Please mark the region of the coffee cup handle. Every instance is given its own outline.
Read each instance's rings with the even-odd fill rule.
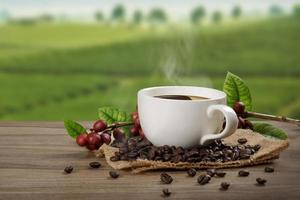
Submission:
[[[226,125],[222,132],[220,133],[204,135],[201,139],[200,142],[201,145],[205,144],[207,141],[212,140],[219,139],[230,136],[232,134],[235,132],[238,126],[238,120],[237,116],[235,112],[231,107],[224,105],[218,104],[220,105],[210,105],[207,110],[207,114],[209,118],[210,118],[213,120],[214,113],[217,112],[222,112],[223,116],[224,115],[226,123]]]

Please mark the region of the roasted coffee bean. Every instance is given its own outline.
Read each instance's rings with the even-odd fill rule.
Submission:
[[[264,171],[268,173],[270,173],[274,172],[274,168],[269,166],[265,167]]]
[[[128,152],[128,147],[127,146],[123,146],[119,148],[119,150],[120,154],[124,154]]]
[[[213,141],[213,145],[220,147],[224,146],[223,145],[223,143],[221,139],[217,139]]]
[[[242,170],[238,172],[238,174],[240,177],[244,177],[249,176],[250,172],[246,170]]]
[[[226,157],[222,160],[225,162],[231,161],[231,157]]]
[[[251,149],[247,148],[243,149],[241,149],[240,152],[240,154],[244,154],[251,155],[252,151],[251,153]]]
[[[115,179],[119,177],[119,174],[115,171],[110,171],[109,173],[110,177]]]
[[[163,196],[170,196],[171,195],[171,191],[170,193],[169,189],[165,188],[167,189],[164,189],[162,190]]]
[[[216,176],[220,177],[224,177],[226,174],[226,172],[220,171],[216,171],[215,175],[216,173]]]
[[[211,176],[207,174],[201,174],[198,178],[197,180],[200,185],[202,185],[206,184],[211,180]]]
[[[99,162],[92,162],[88,164],[90,165],[89,166],[92,168],[97,168],[101,167],[101,163]]]
[[[261,145],[259,144],[257,144],[252,148],[256,151],[258,151],[261,147]]]
[[[200,149],[199,152],[199,156],[202,157],[203,157],[209,154],[209,150],[207,149]]]
[[[207,157],[204,157],[202,160],[202,161],[207,162],[211,161],[211,158]]]
[[[169,184],[172,183],[173,179],[170,175],[166,173],[162,173],[160,176],[161,181],[165,184]]]
[[[194,157],[189,157],[185,160],[188,162],[192,162],[190,163],[197,162],[196,158]]]
[[[260,178],[256,178],[256,181],[258,185],[263,185],[268,181],[266,179]]]
[[[184,149],[182,147],[178,147],[177,149],[176,147],[175,153],[179,155],[185,154],[184,153]]]
[[[227,156],[231,156],[232,154],[232,150],[230,149],[224,149],[223,152],[223,154]]]
[[[170,154],[164,154],[163,157],[163,161],[170,161],[172,157]]]
[[[157,156],[153,159],[156,161],[160,161],[164,159],[160,156]]]
[[[164,145],[163,148],[163,152],[166,154],[168,154],[172,152],[172,148],[170,146],[166,145]]]
[[[207,169],[206,172],[210,177],[214,177],[216,173],[216,170],[214,169]]]
[[[239,156],[239,151],[238,150],[234,150],[232,154],[232,157],[231,158],[233,161],[238,160]]]
[[[193,168],[189,169],[187,172],[188,176],[193,177],[196,175],[197,171]]]
[[[250,155],[246,154],[241,154],[240,157],[240,159],[249,159],[250,157]]]
[[[171,162],[176,163],[184,161],[183,156],[181,155],[174,155],[176,156],[172,157]]]
[[[64,172],[68,174],[72,173],[73,169],[73,167],[71,166],[67,166],[66,168],[65,166]]]
[[[137,143],[137,148],[139,148],[139,149],[143,147],[152,145],[150,141],[149,142],[146,138],[141,141]]]
[[[119,159],[121,158],[117,156],[114,156],[110,157],[110,160],[113,162],[121,160]]]
[[[156,150],[153,146],[149,151],[147,155],[148,155],[148,159],[151,160],[153,160],[155,158]]]
[[[132,151],[128,153],[127,156],[127,157],[132,159],[137,158],[138,154],[139,156],[138,152],[134,151]]]
[[[194,149],[190,151],[188,151],[185,155],[188,157],[194,157],[199,156],[199,152],[195,149]]]
[[[243,144],[247,143],[247,139],[245,138],[239,138],[238,141],[239,144]]]
[[[229,188],[230,184],[231,183],[226,182],[222,182],[220,185],[220,189],[223,190],[227,190]]]

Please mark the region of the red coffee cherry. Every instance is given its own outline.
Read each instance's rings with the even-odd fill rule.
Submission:
[[[109,145],[111,141],[111,136],[109,134],[105,133],[104,133],[102,134],[101,135],[101,141],[106,144]]]
[[[101,138],[98,134],[94,133],[92,133],[87,136],[88,144],[89,145],[93,145],[100,146],[102,143]]]
[[[139,118],[136,118],[134,121],[134,126],[139,127],[140,127],[140,122]]]
[[[116,140],[121,141],[124,139],[125,139],[125,135],[123,130],[121,129],[116,128],[115,130],[114,128],[113,135],[113,136]]]
[[[107,125],[105,121],[101,120],[97,120],[94,124],[93,126],[93,130],[96,132],[100,132],[106,129],[107,127]]]
[[[131,115],[132,120],[135,121],[138,117],[138,112],[132,112]]]
[[[88,134],[84,133],[79,135],[76,137],[76,143],[80,146],[86,146],[88,144],[87,135]]]
[[[139,135],[139,131],[140,127],[134,126],[130,129],[130,133],[134,136],[138,136]]]
[[[96,145],[92,145],[88,144],[86,147],[87,149],[91,151],[99,149],[100,146]]]
[[[145,136],[143,131],[140,127],[139,132],[139,134],[141,138],[145,138]]]
[[[233,108],[235,112],[239,115],[240,115],[244,114],[245,110],[245,106],[243,102],[238,101],[237,103],[236,101]]]

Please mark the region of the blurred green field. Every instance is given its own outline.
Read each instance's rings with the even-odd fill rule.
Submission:
[[[12,25],[0,26],[0,82],[1,86],[0,109],[0,120],[59,120],[67,118],[82,120],[95,119],[97,115],[97,108],[106,105],[116,106],[129,111],[135,108],[137,90],[144,87],[158,85],[193,85],[213,87],[221,89],[227,70],[240,75],[250,87],[254,101],[254,110],[262,112],[287,115],[300,118],[300,96],[299,92],[300,84],[300,42],[298,34],[300,30],[300,23],[294,18],[280,18],[279,19],[208,26],[186,29],[170,26],[162,28],[150,28],[146,29],[132,26],[112,27],[94,24],[87,25],[79,24],[41,24],[30,26]]]
[[[135,109],[136,99],[136,92],[143,87],[149,87],[155,85],[175,85],[175,83],[158,76],[142,77],[132,77],[128,78],[120,77],[109,78],[104,76],[92,75],[59,76],[51,75],[33,75],[24,78],[22,75],[0,74],[1,80],[5,80],[1,84],[6,80],[1,78],[19,80],[18,84],[11,85],[4,93],[8,95],[3,99],[1,106],[2,116],[1,120],[25,120],[29,119],[36,120],[58,120],[70,118],[80,120],[95,119],[97,116],[97,108],[104,105],[111,106],[116,106],[124,110],[130,111]],[[282,78],[278,86],[278,78],[271,77],[267,78],[257,77],[244,78],[251,90],[254,102],[254,110],[261,112],[287,114],[294,117],[299,117],[299,109],[286,112],[283,107],[299,103],[299,95],[296,91],[300,88],[300,81],[296,78]],[[224,78],[209,78],[201,76],[190,78],[182,78],[182,82],[187,83],[184,85],[194,85],[210,87],[221,89]]]
[[[0,67],[1,71],[32,73],[100,73],[130,75],[142,75],[161,70],[161,65],[169,58],[174,60],[177,65],[194,73],[215,76],[224,75],[228,70],[246,76],[254,75],[279,76],[300,76],[300,67],[297,66],[300,61],[299,53],[300,45],[299,38],[300,27],[298,19],[289,18],[285,19],[267,20],[260,22],[248,22],[227,26],[223,25],[208,27],[201,27],[188,31],[180,30],[170,27],[163,31],[148,29],[147,33],[139,34],[144,30],[132,27],[111,28],[107,27],[96,28],[94,33],[92,24],[89,28],[77,24],[78,34],[75,25],[64,28],[53,25],[32,28],[32,33],[28,34],[29,30],[25,30],[25,36],[22,35],[22,29],[18,27],[3,27],[0,36],[11,35],[4,46],[0,52],[11,55],[0,59]],[[39,50],[32,54],[12,53],[22,48],[26,51]],[[12,32],[18,32],[18,34],[9,34]],[[97,30],[99,34],[97,41]],[[48,49],[49,45],[53,48]],[[104,29],[113,29],[108,31]]]

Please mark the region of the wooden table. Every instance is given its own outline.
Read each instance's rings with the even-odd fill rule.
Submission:
[[[66,133],[61,122],[0,122],[0,200],[13,199],[95,199],[162,199],[162,188],[169,188],[173,194],[167,199],[239,199],[300,199],[300,127],[279,123],[275,124],[287,131],[291,141],[290,147],[282,154],[281,158],[272,164],[276,171],[272,173],[263,173],[264,166],[249,167],[250,177],[237,177],[238,169],[226,169],[227,175],[223,178],[213,178],[209,184],[203,186],[197,185],[196,178],[188,178],[185,171],[172,171],[168,172],[174,177],[174,182],[170,185],[161,184],[159,176],[161,172],[148,172],[144,174],[133,175],[128,171],[120,171],[121,176],[114,180],[108,177],[108,172],[110,168],[103,159],[99,159],[103,166],[99,169],[92,169],[88,167],[89,162],[99,160],[84,148],[80,148]],[[218,189],[221,181],[227,181],[231,183],[229,191],[222,191]],[[267,179],[267,185],[259,187],[255,185],[256,177],[263,177]],[[75,166],[72,174],[64,174],[63,169],[68,165]],[[90,126],[91,124],[87,122],[85,124]]]

